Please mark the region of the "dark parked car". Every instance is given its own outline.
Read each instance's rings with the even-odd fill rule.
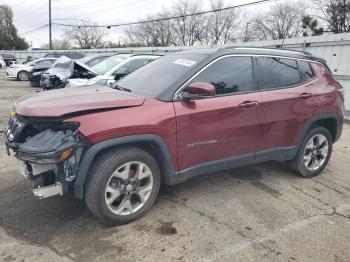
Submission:
[[[56,60],[52,67],[47,70],[41,74],[40,86],[44,90],[48,90],[55,89],[64,88],[69,78],[78,78],[89,79],[97,76],[98,74],[94,72],[88,67],[84,64],[77,61],[72,60],[64,56]]]
[[[5,133],[7,149],[18,158],[24,176],[32,181],[34,194],[40,198],[71,193],[76,197],[85,201],[90,211],[108,224],[123,224],[137,219],[150,209],[156,198],[161,184],[173,185],[199,175],[270,160],[285,161],[301,176],[310,177],[318,175],[326,166],[332,154],[332,147],[342,133],[344,107],[344,96],[342,87],[338,84],[322,59],[301,52],[248,48],[227,48],[189,51],[170,54],[143,67],[118,82],[115,90],[109,87],[74,88],[41,93],[23,97],[17,101]]]
[[[55,58],[50,58],[51,62],[43,63],[35,65],[32,70],[29,74],[28,78],[32,86],[39,87],[40,85],[41,75],[52,66],[57,59]]]
[[[5,62],[7,67],[8,67],[13,63],[11,62],[15,62],[17,61],[16,56],[12,55],[13,54],[8,54],[0,53],[1,58],[2,57]]]
[[[49,52],[42,57],[47,58],[58,58],[62,56],[65,56],[71,59],[75,60],[83,58],[85,55],[79,52]]]

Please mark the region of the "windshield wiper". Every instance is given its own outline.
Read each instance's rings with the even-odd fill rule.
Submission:
[[[131,90],[127,88],[122,87],[116,84],[114,85],[112,85],[111,88],[120,90],[121,91],[131,92]]]

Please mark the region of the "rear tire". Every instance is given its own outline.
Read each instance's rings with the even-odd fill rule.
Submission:
[[[295,158],[289,162],[289,166],[294,170],[300,175],[304,177],[313,177],[319,175],[326,166],[331,156],[332,152],[332,147],[333,143],[332,136],[328,129],[318,126],[313,126],[304,138],[298,150],[297,154]]]
[[[143,216],[151,207],[154,203],[158,194],[161,180],[161,176],[159,167],[155,159],[147,152],[138,148],[130,148],[113,149],[106,152],[94,161],[93,165],[89,173],[87,182],[84,191],[85,191],[84,200],[90,211],[108,225],[119,225],[131,222]]]
[[[21,81],[27,81],[29,77],[29,76],[28,72],[24,71],[20,71],[18,74],[17,78]]]

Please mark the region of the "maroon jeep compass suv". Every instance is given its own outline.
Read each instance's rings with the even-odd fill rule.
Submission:
[[[161,183],[172,185],[198,175],[269,160],[287,161],[296,172],[305,177],[311,177],[320,173],[326,166],[332,153],[332,145],[341,136],[343,120],[343,92],[341,86],[335,81],[324,60],[307,53],[283,50],[248,48],[228,48],[224,49],[209,49],[181,52],[168,55],[153,62],[121,80],[113,88],[100,86],[49,91],[23,97],[17,101],[5,132],[7,150],[18,158],[22,174],[31,180],[34,194],[41,198],[73,192],[74,196],[85,201],[90,211],[108,224],[127,223],[142,216],[154,203]]]

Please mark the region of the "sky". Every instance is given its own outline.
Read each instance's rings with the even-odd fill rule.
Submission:
[[[176,0],[52,0],[52,22],[75,24],[79,23],[79,19],[91,20],[103,25],[114,24],[137,21],[144,18],[148,15],[154,14],[160,11],[164,8],[170,7]],[[39,47],[48,42],[48,26],[30,33],[30,31],[48,23],[49,16],[48,13],[48,4],[49,0],[0,0],[0,3],[10,5],[14,13],[14,23],[20,36],[25,38],[32,47]],[[106,40],[117,41],[125,39],[125,31],[126,27],[109,28]],[[52,39],[61,39],[64,27],[60,26],[53,26],[52,31]],[[254,2],[256,0],[226,0],[226,6],[232,6],[244,3]],[[209,6],[210,0],[201,0],[204,10],[208,10]],[[260,10],[270,4],[255,5],[253,9]]]

